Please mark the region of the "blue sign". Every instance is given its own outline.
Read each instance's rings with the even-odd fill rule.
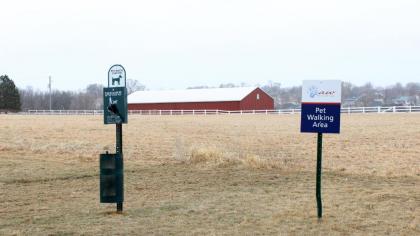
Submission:
[[[320,133],[340,133],[340,121],[341,103],[302,103],[301,108],[301,132]]]

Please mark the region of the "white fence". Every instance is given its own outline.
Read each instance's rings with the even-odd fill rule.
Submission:
[[[103,111],[101,110],[29,110],[26,112],[21,112],[21,114],[34,115],[99,115],[103,114]]]
[[[291,114],[300,113],[300,109],[281,109],[277,110],[244,110],[236,111],[214,110],[130,110],[129,113],[131,115],[202,115],[243,114]],[[354,113],[416,113],[414,112],[420,113],[420,106],[394,106],[390,107],[341,107],[341,113],[353,114]],[[29,110],[29,111],[20,113],[20,114],[37,115],[102,115],[104,111],[100,110]]]

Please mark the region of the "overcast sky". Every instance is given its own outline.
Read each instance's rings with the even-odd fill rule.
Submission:
[[[283,86],[300,85],[303,79],[339,79],[360,85],[370,81],[377,85],[389,85],[398,82],[420,82],[420,0],[355,0],[349,1],[327,0],[291,0],[285,1],[251,0],[159,0],[135,1],[73,0],[69,1],[45,0],[2,0],[0,4],[0,74],[8,74],[21,89],[29,86],[47,90],[48,76],[52,75],[54,88],[70,90],[81,89],[92,83],[107,84],[107,70],[113,64],[121,64],[127,69],[127,77],[138,80],[150,89],[179,89],[197,85],[217,86],[222,83],[245,83],[249,85],[264,84],[268,81],[280,82]]]

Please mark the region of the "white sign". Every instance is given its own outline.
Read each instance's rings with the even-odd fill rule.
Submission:
[[[341,81],[337,80],[304,80],[302,88],[302,103],[341,103]]]
[[[108,87],[125,87],[126,85],[126,72],[124,68],[120,65],[114,65],[109,69],[108,76]]]

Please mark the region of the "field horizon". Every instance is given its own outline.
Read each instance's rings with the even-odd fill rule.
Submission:
[[[299,133],[299,115],[251,115],[173,116],[144,116],[132,115],[124,128],[125,202],[123,215],[115,214],[115,204],[99,204],[99,153],[115,151],[115,125],[103,125],[103,116],[56,116],[0,115],[3,121],[0,125],[0,180],[0,235],[42,235],[49,234],[80,235],[124,235],[128,234],[187,235],[331,234],[336,235],[350,234],[371,235],[384,234],[415,235],[420,233],[420,114],[343,114],[341,134],[324,135],[323,188],[324,219],[320,222],[316,217],[315,187],[316,135]]]

